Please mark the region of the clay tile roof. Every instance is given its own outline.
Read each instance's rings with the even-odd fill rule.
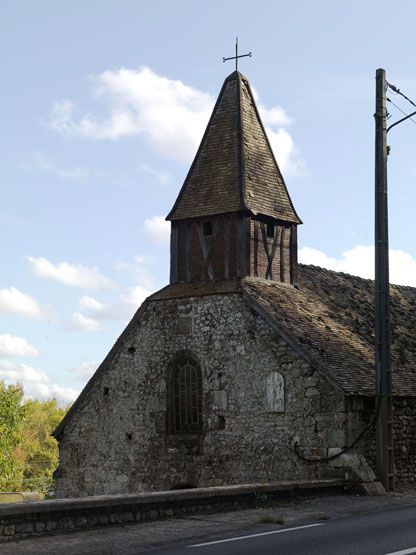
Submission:
[[[299,290],[273,282],[246,278],[244,282],[244,289],[248,299],[270,319],[295,348],[315,367],[327,373],[329,378],[349,394],[374,395],[374,336],[373,281],[312,266],[299,266]],[[391,285],[392,349],[393,391],[397,395],[416,396],[416,288]]]
[[[245,210],[293,223],[301,223],[291,201],[283,178],[274,156],[258,112],[248,80],[239,72],[235,71],[225,80],[199,148],[178,197],[167,219],[177,220]]]

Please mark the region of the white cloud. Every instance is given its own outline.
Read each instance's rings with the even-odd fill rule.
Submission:
[[[70,101],[65,100],[55,104],[50,119],[50,126],[58,132],[68,135],[77,135],[97,139],[114,139],[134,135],[141,135],[162,155],[187,163],[195,153],[196,146],[199,142],[213,106],[213,97],[185,84],[178,80],[172,80],[157,74],[147,67],[142,67],[137,70],[123,69],[116,71],[107,71],[91,78],[95,97],[104,99],[109,108],[107,118],[100,121],[89,114],[85,114],[78,121],[74,120],[74,106]]]
[[[98,332],[102,327],[102,322],[107,321],[120,321],[125,322],[130,319],[142,303],[154,290],[155,279],[148,266],[154,262],[153,257],[136,255],[130,262],[120,262],[115,266],[116,270],[124,273],[140,282],[140,284],[126,289],[120,294],[116,300],[109,302],[103,302],[95,297],[90,295],[84,295],[79,300],[80,311],[74,313],[71,319],[67,324],[68,328],[74,330],[81,330],[91,332]]]
[[[55,264],[43,257],[36,258],[28,256],[27,259],[31,267],[32,272],[36,275],[42,278],[55,280],[65,285],[78,287],[95,289],[103,287],[110,288],[115,287],[112,281],[99,273],[96,267],[89,267],[79,263],[73,264],[66,262],[62,262]]]
[[[70,388],[61,387],[60,385],[51,383],[49,378],[46,373],[41,370],[33,368],[23,363],[14,363],[0,359],[0,380],[4,381],[8,384],[14,384],[19,383],[23,384],[24,396],[27,399],[35,399],[45,400],[55,398],[61,405],[65,405],[74,401],[81,392]]]
[[[275,129],[266,126],[265,129],[272,149],[274,153],[280,169],[282,173],[291,176],[303,176],[307,174],[306,164],[299,155],[291,136],[286,129],[282,128]]]
[[[146,164],[140,164],[139,169],[155,178],[161,185],[166,185],[171,181],[171,177],[169,173],[167,172],[158,170]]]
[[[28,356],[33,357],[39,354],[36,348],[29,343],[23,338],[15,336],[8,334],[0,335],[0,357],[21,356]]]
[[[262,103],[258,101],[258,95],[256,92],[255,97],[256,101],[262,121],[265,126],[271,126],[288,127],[292,123],[292,119],[288,117],[283,108],[279,106],[275,106],[269,109],[265,107]]]
[[[77,375],[78,380],[85,383],[94,373],[100,364],[96,362],[83,362],[77,367],[70,370]]]
[[[0,379],[4,380],[10,383],[23,382],[35,382],[46,383],[50,381],[48,377],[43,371],[31,367],[23,363],[15,363],[5,360],[0,360]]]
[[[49,126],[62,134],[97,139],[115,139],[136,135],[142,136],[160,155],[188,164],[195,154],[215,102],[215,98],[204,92],[181,82],[159,75],[144,65],[137,70],[123,68],[116,71],[106,71],[91,78],[94,97],[103,100],[107,107],[107,116],[100,119],[88,113],[83,115],[78,119],[74,118],[75,107],[70,101],[64,100],[55,104],[49,119]],[[300,173],[303,165],[294,147],[292,138],[284,128],[288,126],[291,120],[280,106],[268,108],[259,103],[259,108],[263,117],[269,138],[282,171],[290,173]]]
[[[81,308],[89,310],[93,312],[98,312],[103,311],[104,307],[103,303],[100,302],[94,298],[89,296],[85,296],[80,299],[80,304]]]
[[[70,330],[81,331],[96,332],[101,329],[101,324],[94,319],[86,316],[76,311],[67,326]]]
[[[126,292],[122,294],[120,298],[120,302],[125,305],[137,309],[142,303],[152,292],[141,286],[138,285],[133,287],[128,288]]]
[[[69,134],[76,131],[76,126],[72,120],[72,116],[74,107],[73,103],[68,100],[63,100],[55,103],[52,111],[51,116],[48,122],[49,126],[54,130],[59,132],[63,134]]]
[[[155,215],[151,218],[145,220],[144,225],[144,229],[146,234],[151,241],[158,244],[169,244],[170,238],[170,222],[166,221],[164,217]]]
[[[147,289],[139,285],[127,289],[119,298],[117,302],[110,304],[105,304],[90,296],[85,296],[80,299],[80,307],[87,315],[77,313],[78,320],[81,316],[85,320],[93,322],[99,326],[99,321],[110,320],[118,320],[125,321],[132,317],[134,313],[142,303],[152,292]],[[87,331],[97,331],[93,329]]]
[[[72,388],[66,388],[56,384],[48,384],[35,382],[31,383],[23,384],[25,396],[28,399],[36,399],[43,400],[56,399],[59,405],[63,406],[74,402],[80,393],[80,390],[76,390]]]
[[[271,146],[282,172],[291,175],[299,176],[307,173],[305,164],[299,155],[291,136],[285,128],[291,125],[292,121],[285,112],[282,107],[277,105],[269,109],[261,103],[258,92],[252,86],[252,91],[258,107],[260,115],[268,137]]]
[[[62,179],[82,180],[93,175],[97,175],[104,176],[99,172],[94,172],[82,166],[77,166],[70,168],[62,168],[39,152],[35,152],[28,161],[25,166],[34,171],[43,171],[49,173]]]
[[[39,304],[36,300],[14,287],[0,289],[0,314],[11,314],[23,316],[30,318],[46,318],[48,313],[46,309]]]
[[[154,264],[155,260],[154,257],[147,255],[137,255],[133,257],[132,261],[124,262],[126,261],[118,262],[115,266],[115,270],[122,272],[132,278],[133,278],[136,283],[140,283],[146,290],[153,290],[155,287],[155,277],[150,268]]]
[[[372,279],[374,278],[374,246],[369,246],[357,245],[351,249],[343,252],[340,258],[329,257],[323,252],[313,248],[307,247],[301,248],[299,252],[299,260],[303,263],[324,267],[333,270]],[[389,249],[390,271],[390,279],[391,283],[402,285],[416,286],[416,260],[409,254],[401,250]]]

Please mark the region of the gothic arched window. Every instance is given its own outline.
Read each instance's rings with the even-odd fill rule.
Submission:
[[[189,355],[181,355],[170,362],[168,368],[168,393],[167,397],[168,407],[168,423],[169,433],[174,434],[199,434],[202,430],[202,377],[200,368],[197,362]]]

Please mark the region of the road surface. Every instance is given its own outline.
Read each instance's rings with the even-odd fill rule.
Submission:
[[[340,554],[357,555],[402,555],[416,553],[416,505],[408,507],[397,508],[360,516],[312,523],[291,527],[280,526],[268,531],[221,538],[177,546],[173,546],[163,550],[153,551],[153,555],[182,555],[187,553],[191,555],[247,555],[251,554],[274,555],[278,554],[291,555],[336,555]]]

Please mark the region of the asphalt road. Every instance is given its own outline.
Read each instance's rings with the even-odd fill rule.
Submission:
[[[402,555],[416,553],[416,505],[413,505],[350,518],[342,518],[331,521],[314,523],[291,527],[280,526],[266,532],[230,537],[178,546],[160,551],[152,551],[152,555],[182,555],[188,553],[192,555],[245,555],[251,554],[274,555],[336,555],[340,554],[357,555]]]

